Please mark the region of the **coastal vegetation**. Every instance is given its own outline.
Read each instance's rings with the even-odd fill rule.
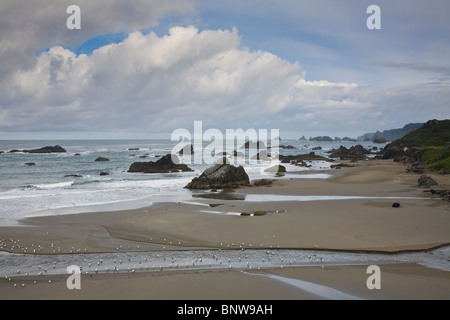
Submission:
[[[430,120],[422,127],[413,131],[402,138],[395,141],[385,147],[383,154],[383,159],[393,159],[397,161],[402,161],[410,163],[417,162],[421,162],[426,169],[431,171],[450,172],[450,120]]]

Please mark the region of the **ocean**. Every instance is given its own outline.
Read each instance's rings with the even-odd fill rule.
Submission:
[[[180,201],[190,199],[193,193],[183,188],[194,178],[211,165],[199,164],[189,164],[194,172],[162,174],[143,174],[127,172],[133,162],[156,161],[165,155],[171,153],[173,148],[178,143],[167,140],[94,140],[40,141],[36,140],[24,141],[4,141],[0,142],[0,165],[0,225],[15,225],[22,218],[41,215],[54,215],[113,210],[120,210],[142,208],[161,201]],[[361,143],[366,149],[375,146],[372,142],[315,142],[295,140],[282,140],[280,145],[293,145],[298,149],[280,149],[280,154],[285,155],[305,154],[312,152],[314,147],[321,146],[323,150],[315,150],[316,154],[327,156],[326,152],[342,145],[348,148]],[[251,180],[272,177],[263,171],[274,164],[265,160],[257,163],[243,165]],[[12,150],[28,150],[57,145],[62,146],[68,152],[48,154],[8,153]],[[288,171],[330,170],[329,164],[322,162],[314,162],[312,168],[303,168],[287,165]],[[107,157],[109,162],[95,162],[98,157]],[[110,175],[101,176],[100,172],[106,172]],[[326,178],[326,173],[316,176]],[[27,163],[36,163],[29,167]]]

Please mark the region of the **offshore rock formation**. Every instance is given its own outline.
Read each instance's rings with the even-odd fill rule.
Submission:
[[[216,165],[204,171],[201,176],[192,180],[186,187],[188,189],[214,189],[237,188],[240,186],[244,186],[249,185],[249,177],[242,166],[236,167],[229,164],[216,164]]]

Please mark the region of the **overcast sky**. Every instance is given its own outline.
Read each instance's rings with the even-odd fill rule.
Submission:
[[[407,123],[450,118],[450,2],[446,0],[338,0],[232,0],[222,1],[200,0],[0,0],[0,139],[170,138],[172,130],[179,128],[193,129],[194,120],[202,120],[204,128],[233,129],[280,129],[282,138],[298,138],[304,135],[357,136],[367,132],[402,127]],[[77,4],[81,10],[81,30],[70,30],[66,28],[67,6]],[[381,30],[369,30],[366,25],[368,7],[374,3],[381,8]]]

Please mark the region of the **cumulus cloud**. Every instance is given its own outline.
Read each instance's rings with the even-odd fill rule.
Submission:
[[[39,118],[61,120],[67,124],[71,118],[73,129],[82,129],[83,124],[92,125],[100,119],[105,130],[133,125],[141,127],[147,125],[159,130],[168,125],[181,125],[187,118],[193,120],[199,116],[222,123],[221,115],[233,118],[258,116],[279,112],[295,102],[295,85],[303,76],[301,67],[297,64],[291,64],[268,52],[252,52],[240,46],[240,37],[236,29],[229,31],[200,31],[194,27],[173,27],[166,36],[160,37],[153,32],[145,35],[138,31],[132,33],[123,42],[102,47],[87,55],[76,56],[72,51],[56,46],[40,54],[33,68],[17,72],[12,78],[13,100],[21,99],[21,104],[10,110],[10,116],[4,117],[3,126],[19,123],[17,117],[33,110],[39,110]],[[33,111],[33,118],[23,122],[24,127],[32,128],[41,125]]]

